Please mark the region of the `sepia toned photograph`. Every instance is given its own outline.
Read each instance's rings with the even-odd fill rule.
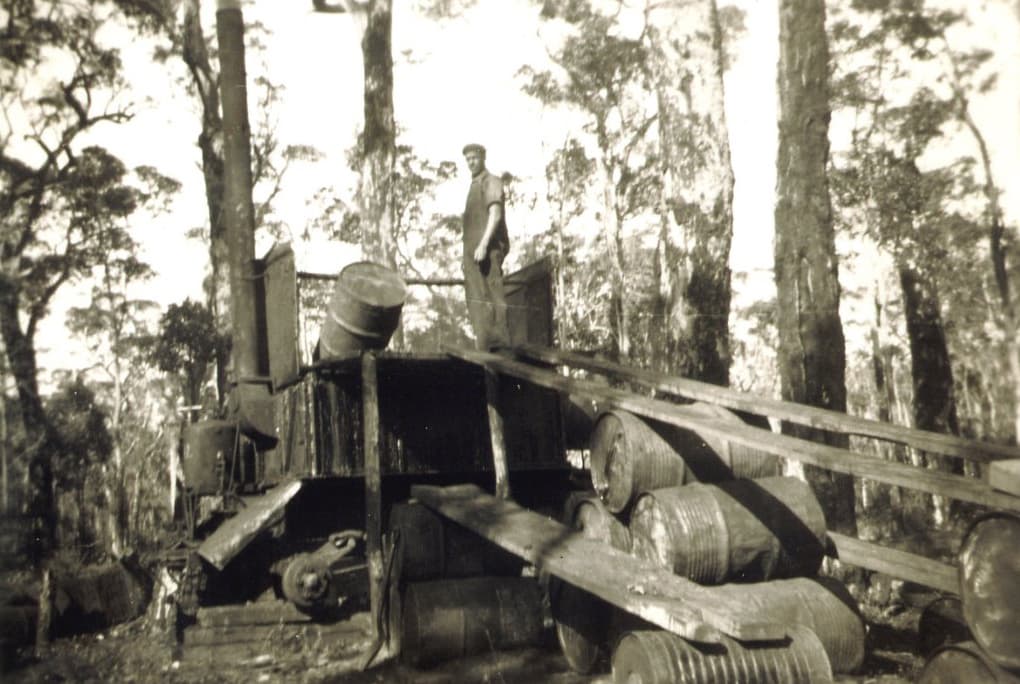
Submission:
[[[1020,0],[1,0],[0,34],[0,682],[411,684],[1020,684]]]

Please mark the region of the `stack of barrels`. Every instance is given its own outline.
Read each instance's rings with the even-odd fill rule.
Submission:
[[[699,644],[651,627],[571,585],[554,580],[549,590],[559,643],[570,666],[581,673],[590,673],[611,665],[617,682],[830,682],[833,672],[850,673],[864,660],[864,625],[856,605],[841,583],[815,578],[824,556],[826,528],[823,512],[810,487],[799,479],[782,476],[779,458],[717,437],[641,419],[623,410],[603,412],[595,422],[589,450],[593,493],[573,495],[566,506],[566,522],[586,536],[704,585],[720,585],[716,590],[745,606],[747,621],[767,621],[790,625],[786,640],[752,645],[726,639],[720,644]],[[717,423],[742,423],[741,419],[722,407],[697,403],[678,407],[681,412]]]
[[[930,654],[918,681],[927,684],[955,682],[993,682],[999,684],[1020,684],[1020,517],[1004,513],[993,513],[978,518],[964,536],[958,559],[958,567],[960,596],[939,599],[924,611],[918,630],[922,649]]]
[[[413,666],[428,666],[443,661],[495,650],[506,650],[540,644],[545,630],[544,591],[535,577],[521,577],[523,561],[457,524],[443,518],[417,502],[397,503],[390,509],[389,530],[399,534],[399,573],[402,598],[395,626],[402,661]]]

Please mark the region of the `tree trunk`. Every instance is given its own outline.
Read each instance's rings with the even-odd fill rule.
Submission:
[[[626,274],[626,262],[622,232],[622,219],[613,171],[605,156],[610,154],[608,140],[603,134],[599,138],[602,157],[598,163],[602,182],[603,216],[603,233],[605,237],[609,259],[610,279],[609,314],[608,318],[611,335],[611,354],[615,360],[623,362],[631,357],[631,341],[629,325],[629,309],[625,292]]]
[[[188,69],[201,106],[201,130],[197,140],[202,159],[202,167],[209,224],[209,237],[210,273],[206,288],[207,300],[221,335],[228,338],[231,328],[229,273],[229,252],[224,221],[223,204],[225,167],[223,145],[223,125],[220,110],[220,99],[217,86],[219,75],[211,66],[201,21],[200,0],[186,0],[182,25],[182,58]],[[217,395],[221,404],[225,401],[229,350],[218,345],[216,364]]]
[[[394,201],[392,182],[394,172],[396,136],[393,99],[393,66],[391,42],[392,9],[390,0],[372,0],[367,10],[366,25],[362,41],[364,80],[364,126],[360,143],[361,155],[360,202],[363,258],[395,268]]]
[[[30,552],[33,562],[39,565],[55,547],[57,517],[54,493],[52,462],[53,453],[60,447],[60,440],[47,419],[38,389],[36,356],[32,336],[21,329],[18,308],[18,294],[12,285],[0,286],[0,330],[7,356],[9,370],[16,384],[25,439],[25,451],[28,465],[27,480],[30,490],[26,493],[27,515],[32,518],[34,527]]]
[[[827,87],[828,67],[824,4],[822,0],[780,0],[780,51],[778,75],[779,123],[777,202],[775,213],[775,275],[778,295],[779,367],[783,399],[839,411],[846,411],[845,364],[845,345],[839,312],[840,291],[827,177],[829,108]],[[854,478],[806,465],[805,473],[825,511],[829,528],[848,534],[856,534]],[[785,424],[783,431],[844,448],[849,444],[846,436]]]
[[[665,331],[665,370],[713,383],[727,386],[730,362],[728,320],[731,296],[729,257],[732,234],[733,177],[724,109],[721,32],[715,0],[683,1],[660,2],[648,11],[652,57],[651,64],[657,94],[663,186],[661,216],[664,223],[660,269]]]
[[[941,314],[940,301],[935,283],[917,269],[906,265],[900,265],[899,272],[904,304],[904,313],[911,354],[911,372],[913,387],[913,404],[914,426],[920,429],[958,435],[959,427],[955,397],[953,372]],[[962,461],[933,454],[924,454],[923,460],[927,466],[958,474],[963,474]],[[931,498],[936,524],[944,523],[949,513],[949,502],[940,496]]]

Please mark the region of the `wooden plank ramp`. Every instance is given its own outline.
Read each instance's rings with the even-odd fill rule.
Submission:
[[[631,367],[571,352],[533,345],[524,345],[513,350],[520,356],[544,363],[555,364],[602,374],[660,392],[772,417],[804,426],[880,439],[909,446],[926,451],[986,463],[1001,459],[1020,459],[1020,448],[978,441],[955,436],[916,429],[793,402],[778,400],[690,379]]]
[[[606,402],[614,407],[708,436],[719,437],[736,444],[841,473],[1013,512],[1020,512],[1020,497],[993,490],[988,483],[971,478],[889,461],[880,458],[772,432],[747,425],[736,424],[693,414],[683,406],[669,401],[644,397],[637,394],[588,381],[565,377],[555,372],[496,354],[447,347],[447,353],[466,361],[555,390],[582,395]]]
[[[682,637],[699,642],[719,642],[722,634],[741,640],[772,640],[786,638],[786,625],[753,621],[742,617],[742,606],[728,594],[700,585],[605,545],[584,538],[577,532],[545,516],[525,509],[513,502],[487,494],[476,485],[465,484],[445,487],[417,485],[411,487],[411,496],[435,511],[533,564],[540,570],[556,576],[624,610]]]

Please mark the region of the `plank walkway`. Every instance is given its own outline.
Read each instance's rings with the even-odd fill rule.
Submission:
[[[430,508],[528,561],[541,570],[556,576],[614,605],[684,638],[702,642],[719,642],[723,634],[742,640],[774,640],[786,637],[786,627],[780,624],[753,621],[742,617],[743,606],[728,593],[700,585],[605,545],[593,541],[549,518],[521,507],[514,502],[487,494],[475,485],[434,486],[416,485],[411,488],[411,496]]]

